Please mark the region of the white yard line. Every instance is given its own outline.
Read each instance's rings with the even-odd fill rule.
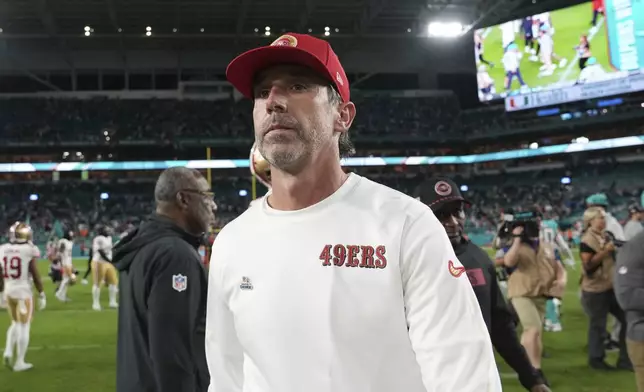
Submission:
[[[67,350],[65,351],[74,350],[79,350],[98,349],[110,347],[115,347],[115,345],[106,345],[89,344],[85,345],[55,345],[33,346],[29,346],[28,351],[56,350]],[[0,350],[4,351],[4,347]]]
[[[559,79],[559,84],[560,84],[566,81],[575,66],[578,66],[578,61],[580,57],[577,51],[574,57],[567,65],[565,70]],[[601,17],[596,25],[594,30],[591,28],[588,35],[588,42],[590,43],[594,37],[599,31],[603,25],[604,21],[604,17]],[[592,53],[592,48],[591,51]]]

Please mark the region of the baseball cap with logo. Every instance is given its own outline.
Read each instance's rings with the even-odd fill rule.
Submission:
[[[227,67],[226,74],[228,81],[247,98],[254,99],[253,86],[255,75],[259,72],[271,66],[283,64],[292,64],[304,66],[319,74],[332,83],[344,102],[348,102],[350,98],[349,82],[339,59],[327,41],[306,34],[286,33],[278,38],[269,45],[250,50],[236,57]]]
[[[458,186],[454,181],[447,177],[435,177],[422,183],[416,188],[415,197],[423,203],[429,206],[434,211],[440,210],[445,204],[456,201],[461,201],[468,205],[472,204],[463,197]]]
[[[603,193],[597,193],[590,196],[586,199],[586,203],[587,205],[591,205],[608,206],[609,204],[608,197]]]

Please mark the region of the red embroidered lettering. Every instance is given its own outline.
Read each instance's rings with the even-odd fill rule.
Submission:
[[[360,266],[362,268],[375,268],[374,261],[374,257],[373,257],[375,252],[373,247],[371,246],[361,246],[362,254]]]
[[[376,248],[376,253],[375,251],[376,256],[375,267],[381,269],[382,269],[386,268],[387,264],[387,260],[385,256],[386,252],[386,247],[381,245]]]
[[[332,245],[325,245],[319,257],[319,259],[323,261],[323,266],[330,266],[331,264],[330,259],[331,261],[331,251]]]
[[[360,249],[360,247],[356,245],[347,245],[348,253],[348,259],[346,263],[347,268],[348,267],[358,267],[360,262],[360,261],[357,256],[358,256]]]
[[[336,266],[341,266],[345,263],[347,255],[346,248],[342,245],[335,245],[333,248],[333,253],[334,257],[333,260],[333,264]]]

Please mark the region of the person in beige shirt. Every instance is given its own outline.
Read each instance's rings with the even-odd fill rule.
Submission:
[[[541,368],[541,360],[543,352],[542,335],[546,302],[550,298],[561,298],[565,289],[567,278],[565,269],[561,263],[556,260],[554,249],[551,245],[539,241],[539,227],[535,213],[533,218],[519,222],[513,216],[512,244],[503,257],[504,265],[513,270],[508,279],[508,290],[507,295],[517,314],[523,329],[521,337],[521,343],[525,348],[531,363],[541,377],[546,378]]]
[[[589,319],[588,340],[588,359],[590,367],[601,370],[611,370],[615,368],[605,362],[605,349],[604,342],[608,313],[612,314],[620,323],[624,324],[624,313],[617,301],[613,288],[614,260],[615,246],[606,232],[606,212],[600,207],[590,207],[583,214],[583,232],[580,245],[580,257],[582,261],[583,273],[581,281],[582,297],[582,305]],[[626,329],[622,328],[619,335],[619,357],[616,365],[618,369],[632,370],[632,366],[627,354],[625,342],[625,335]]]

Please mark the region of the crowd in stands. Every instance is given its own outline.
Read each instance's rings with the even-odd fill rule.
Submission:
[[[247,100],[200,101],[159,99],[143,100],[123,100],[99,98],[86,99],[0,99],[0,138],[5,142],[35,142],[45,144],[60,141],[109,144],[118,141],[156,140],[170,142],[183,138],[249,137],[252,127],[252,103]],[[603,165],[586,168],[572,175],[564,170],[553,170],[455,178],[469,187],[467,194],[474,206],[470,211],[471,227],[478,230],[492,230],[501,209],[533,205],[550,206],[559,217],[573,217],[582,209],[584,196],[602,190],[615,198],[615,212],[620,212],[632,197],[641,193],[642,167],[635,163],[625,171],[624,166],[607,162]],[[153,210],[152,190],[154,179],[134,178],[122,172],[121,182],[102,183],[67,181],[35,185],[26,180],[31,175],[26,173],[18,183],[0,187],[0,222],[5,225],[18,219],[28,219],[37,227],[49,227],[55,222],[64,222],[69,225],[108,223],[115,226],[138,220]],[[395,135],[444,137],[448,134],[479,135],[493,129],[508,130],[509,120],[498,107],[461,111],[455,94],[439,94],[427,97],[399,97],[356,94],[357,116],[352,128],[352,135],[380,137]],[[219,227],[243,212],[250,201],[249,177],[231,178],[213,183],[217,196]],[[409,174],[383,167],[379,172],[367,171],[366,175],[411,195],[420,180],[431,174],[426,167]],[[469,154],[528,147],[504,145],[499,141],[471,146]],[[406,155],[442,155],[455,153],[450,148],[443,147],[430,151],[412,146]],[[602,138],[637,134],[638,130],[621,128],[598,133]],[[562,135],[538,141],[552,143],[571,142]],[[573,176],[572,185],[561,186],[561,176]],[[364,151],[360,154],[379,156],[388,154],[382,151]],[[458,168],[442,167],[443,171],[455,176]],[[484,169],[493,168],[496,163],[477,165]]]
[[[638,200],[644,187],[644,165],[640,163],[621,163],[623,164],[589,166],[573,174],[563,169],[464,177],[456,175],[454,179],[464,187],[464,193],[473,205],[468,211],[468,230],[480,232],[494,231],[501,212],[508,209],[525,209],[533,206],[548,207],[559,219],[563,226],[572,224],[577,220],[584,207],[584,199],[589,195],[600,191],[608,194],[611,200],[611,212],[620,219],[626,219],[626,206]],[[154,211],[153,191],[155,178],[151,176],[137,181],[100,182],[73,180],[50,183],[31,184],[27,183],[0,186],[0,221],[5,226],[16,220],[28,219],[36,229],[51,227],[55,222],[62,222],[66,227],[92,226],[98,223],[105,223],[116,229],[141,220]],[[251,200],[251,181],[249,176],[241,177],[226,177],[213,180],[213,188],[218,209],[217,216],[217,228],[221,227],[244,211]],[[431,175],[426,169],[404,174],[383,168],[379,170],[353,169],[358,173],[411,195],[421,181]],[[560,184],[563,176],[571,176],[571,184]],[[258,195],[262,195],[266,190],[258,184]],[[7,227],[0,227],[0,232],[5,232]],[[42,236],[35,239],[41,241],[46,240]]]
[[[234,137],[249,135],[252,128],[252,103],[247,100],[202,101],[156,100],[121,100],[96,98],[88,100],[64,99],[20,99],[2,100],[0,107],[0,136],[3,140],[15,142],[37,140],[44,143],[66,141],[105,142],[105,136],[110,136],[110,141],[125,140],[160,139],[173,141],[177,138]],[[452,95],[425,98],[356,97],[355,101],[359,109],[352,131],[356,134],[379,136],[400,133],[425,136],[445,134],[459,113],[458,100]]]

